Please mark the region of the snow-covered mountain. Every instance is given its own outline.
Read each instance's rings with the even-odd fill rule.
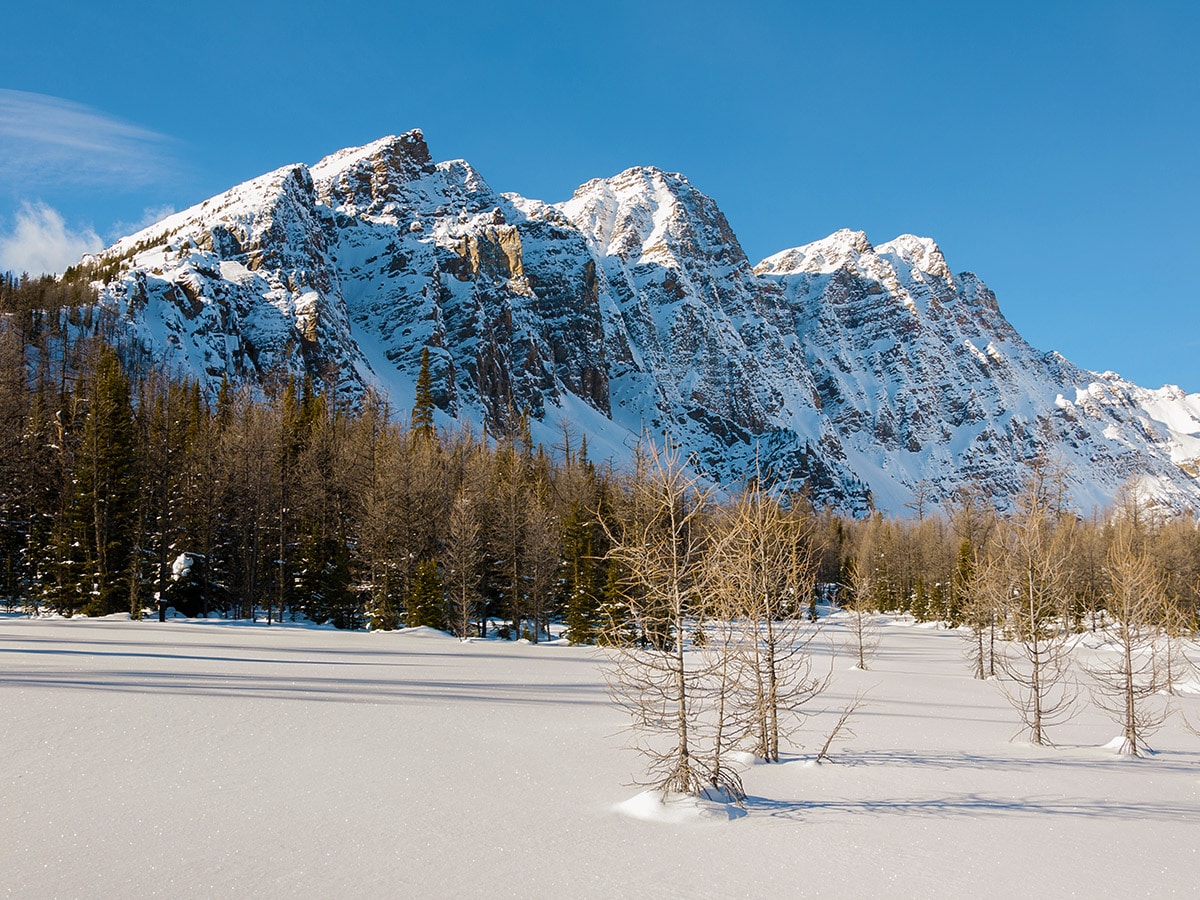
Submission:
[[[639,434],[670,434],[716,481],[739,480],[758,467],[845,511],[902,510],[917,487],[935,500],[972,481],[1000,502],[1021,480],[1024,462],[1046,452],[1066,467],[1077,507],[1101,504],[1132,477],[1166,505],[1200,509],[1200,397],[1169,387],[1154,392],[1032,349],[1002,316],[991,291],[972,273],[953,274],[933,240],[905,235],[874,247],[861,232],[842,231],[751,265],[719,207],[680,175],[643,167],[586,183],[566,202],[553,204],[495,192],[465,160],[434,163],[420,131],[336,153],[313,166],[288,165],[160,222],[104,250],[97,262],[121,267],[100,298],[123,313],[129,338],[212,387],[224,376],[259,384],[310,373],[351,401],[369,387],[384,391],[401,414],[411,406],[421,351],[428,346],[440,415],[502,431],[522,409],[532,417],[536,436],[552,444],[586,432],[594,456],[627,457]]]

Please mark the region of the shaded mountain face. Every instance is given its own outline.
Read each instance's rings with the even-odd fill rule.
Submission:
[[[420,131],[336,153],[313,166],[287,165],[122,240],[100,255],[99,263],[120,268],[100,299],[122,312],[128,339],[214,390],[223,376],[270,390],[288,378],[312,375],[348,403],[378,389],[402,416],[412,404],[421,353],[428,346],[436,401],[441,417],[504,432],[524,412],[546,444],[586,433],[594,455],[628,459],[639,436],[671,434],[699,469],[718,481],[741,481],[757,472],[808,492],[816,503],[859,514],[873,507],[901,513],[916,492],[937,501],[970,484],[1000,503],[1021,484],[1025,463],[1045,453],[1065,467],[1075,504],[1087,510],[1136,477],[1149,495],[1174,508],[1199,507],[1200,397],[1171,388],[1148,392],[1113,375],[1092,373],[1029,346],[1002,317],[993,294],[972,273],[952,274],[936,243],[908,235],[874,247],[861,232],[842,231],[751,265],[719,207],[680,175],[641,167],[583,185],[567,202],[551,204],[494,191],[466,161],[434,162]]]

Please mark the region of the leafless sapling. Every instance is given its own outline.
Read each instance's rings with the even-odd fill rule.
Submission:
[[[619,521],[604,521],[610,544],[609,559],[619,565],[622,598],[640,639],[628,642],[622,634],[607,642],[614,648],[605,675],[614,702],[631,714],[633,743],[648,762],[644,784],[664,793],[701,794],[711,783],[711,773],[719,767],[710,751],[705,754],[700,737],[706,683],[712,674],[708,657],[687,650],[689,627],[697,603],[696,588],[704,557],[703,518],[711,495],[686,468],[677,448],[669,444],[660,449],[651,443],[639,452]]]
[[[1101,651],[1084,667],[1093,680],[1091,693],[1095,704],[1122,728],[1121,753],[1140,757],[1148,748],[1145,739],[1166,720],[1169,709],[1163,694],[1165,673],[1158,653],[1166,636],[1162,580],[1140,541],[1136,521],[1119,521],[1105,559],[1109,588],[1106,600],[1108,624],[1105,634],[1114,652]]]
[[[1025,487],[1017,499],[1016,511],[998,530],[982,578],[998,610],[1009,638],[997,660],[1002,673],[1001,689],[1017,711],[1033,744],[1049,744],[1048,728],[1073,716],[1075,692],[1071,668],[1068,598],[1068,579],[1071,548],[1071,530],[1058,527],[1062,500],[1061,479],[1052,476],[1044,462],[1033,465]]]

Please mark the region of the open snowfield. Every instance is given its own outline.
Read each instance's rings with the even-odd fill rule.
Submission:
[[[870,672],[853,671],[849,656],[836,659],[833,684],[782,765],[755,765],[742,774],[751,798],[744,813],[643,820],[627,814],[641,760],[624,746],[624,716],[606,701],[597,650],[564,646],[459,641],[428,631],[365,634],[276,625],[0,618],[0,894],[24,897],[378,897],[1091,896],[1195,895],[1200,866],[1200,741],[1173,720],[1150,741],[1159,752],[1146,760],[1120,757],[1103,748],[1119,729],[1091,708],[1053,733],[1058,750],[1009,742],[1019,723],[994,685],[971,680],[954,633],[896,623],[886,626]],[[857,737],[837,747],[832,764],[807,765],[833,720],[833,709],[866,686],[869,705],[852,722]],[[1194,721],[1200,718],[1200,696],[1181,700]]]

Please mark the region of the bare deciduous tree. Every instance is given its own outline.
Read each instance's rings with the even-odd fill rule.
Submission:
[[[697,606],[696,587],[703,560],[704,544],[701,523],[710,495],[686,469],[676,448],[669,444],[661,450],[651,443],[637,459],[637,469],[630,486],[629,510],[621,528],[606,523],[611,545],[608,557],[620,564],[623,575],[621,591],[633,620],[644,639],[630,643],[616,637],[611,642],[616,649],[605,674],[613,700],[631,714],[635,747],[648,759],[646,785],[668,793],[701,794],[710,783],[712,773],[721,769],[711,747],[704,753],[697,738],[710,663],[703,655],[685,653],[690,615]]]
[[[733,709],[741,710],[757,756],[768,761],[780,761],[780,741],[797,719],[803,706],[827,686],[828,674],[814,675],[811,645],[819,629],[804,621],[804,611],[815,589],[817,564],[811,520],[786,509],[757,482],[738,497],[722,518],[708,556],[707,581],[710,596],[718,599],[721,618],[741,624],[730,647],[742,658],[736,669],[742,680],[734,685]]]
[[[1033,744],[1050,744],[1047,728],[1073,715],[1075,691],[1071,680],[1068,612],[1068,579],[1071,548],[1069,530],[1057,527],[1062,501],[1061,479],[1053,476],[1043,461],[1035,464],[1017,501],[1016,513],[999,528],[991,555],[980,577],[1001,615],[1009,640],[997,660],[1003,673],[1002,688],[1021,718]]]
[[[987,580],[980,572],[978,558],[969,541],[964,539],[960,551],[959,563],[954,574],[955,591],[961,602],[961,619],[966,628],[965,634],[966,646],[964,654],[970,663],[974,678],[981,680],[996,676],[996,661],[995,648],[998,613],[997,599],[993,590],[989,590]]]
[[[832,747],[837,742],[847,740],[856,736],[854,732],[849,726],[850,719],[865,705],[865,692],[859,692],[841,711],[838,718],[813,761],[818,764],[829,758]]]
[[[468,433],[459,437],[455,451],[456,469],[459,475],[457,491],[447,519],[442,561],[450,607],[448,619],[454,633],[463,640],[471,634],[472,621],[477,623],[479,636],[485,636],[485,608],[480,587],[485,571],[486,562],[484,524],[490,466],[486,447]]]
[[[561,562],[561,542],[557,519],[548,503],[543,485],[534,490],[525,511],[524,539],[521,549],[521,561],[524,572],[528,615],[531,621],[530,637],[534,643],[538,643],[542,635],[549,637],[549,599],[560,576]]]
[[[1157,663],[1160,669],[1159,679],[1163,690],[1169,695],[1176,695],[1178,683],[1194,679],[1200,669],[1188,651],[1189,640],[1195,633],[1194,619],[1195,611],[1184,608],[1177,599],[1169,595],[1164,596],[1161,608],[1162,620],[1157,653]]]
[[[924,521],[926,511],[935,499],[933,485],[926,479],[921,479],[914,485],[911,500],[904,504],[906,508],[911,509],[914,513],[918,522]]]
[[[868,669],[868,661],[877,649],[879,640],[874,599],[874,575],[871,561],[860,550],[860,556],[851,562],[848,571],[849,595],[842,605],[850,614],[850,628],[854,643],[853,647],[856,659],[856,667],[864,671]]]
[[[478,607],[478,587],[482,573],[482,538],[477,506],[477,497],[464,485],[451,508],[447,524],[443,561],[450,608],[449,622],[454,633],[461,639],[467,638]]]
[[[358,555],[359,579],[369,594],[369,612],[371,627],[380,630],[391,630],[398,627],[401,602],[408,583],[408,554],[396,523],[402,512],[405,495],[398,473],[404,471],[407,465],[407,442],[391,431],[383,431],[377,443],[368,480],[363,492],[363,507],[360,538],[362,549]]]
[[[1169,710],[1162,695],[1165,672],[1157,655],[1165,630],[1163,582],[1140,542],[1138,521],[1125,519],[1118,523],[1105,560],[1109,589],[1107,600],[1108,624],[1106,633],[1116,652],[1099,655],[1085,667],[1094,682],[1092,693],[1095,704],[1121,726],[1123,739],[1120,752],[1138,757],[1147,749],[1146,738],[1164,722]]]
[[[508,632],[515,638],[520,637],[520,622],[525,612],[525,601],[521,573],[528,485],[529,456],[524,445],[520,447],[510,438],[498,444],[493,455],[494,471],[489,490],[488,531],[489,554],[498,564],[495,581],[503,596],[503,609],[509,620]]]

